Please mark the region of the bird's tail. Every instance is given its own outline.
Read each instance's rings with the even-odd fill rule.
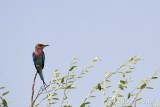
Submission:
[[[40,77],[43,82],[44,86],[46,85],[47,86],[44,80],[43,74],[41,69],[40,71],[39,69],[38,73]]]

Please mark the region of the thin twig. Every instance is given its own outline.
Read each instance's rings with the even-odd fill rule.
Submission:
[[[40,88],[37,95],[33,101],[34,103],[37,99],[42,93],[44,89],[41,87]]]
[[[63,98],[60,105],[62,105],[59,107],[62,107],[63,104],[66,99],[67,94],[66,96],[67,90],[68,82],[70,75],[70,71],[68,71],[66,80],[66,84],[63,94]],[[72,66],[74,61],[74,59],[73,59],[70,65],[69,70]]]
[[[33,107],[35,102],[33,101],[34,95],[34,90],[35,84],[37,73],[37,71],[34,77],[34,80],[32,86],[32,91],[31,102],[31,106],[29,107]]]

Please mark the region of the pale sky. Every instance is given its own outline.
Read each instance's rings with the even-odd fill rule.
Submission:
[[[75,83],[80,87],[71,94],[72,97],[73,107],[78,107],[89,92],[92,87],[102,80],[105,73],[106,72],[115,70],[118,66],[129,58],[135,55],[141,56],[144,60],[139,63],[133,75],[135,80],[134,85],[140,80],[150,76],[156,69],[160,68],[160,52],[159,48],[160,44],[160,0],[0,0],[0,47],[1,51],[0,54],[1,58],[0,65],[0,87],[5,86],[10,92],[6,98],[12,100],[12,103],[8,107],[28,107],[30,103],[31,87],[34,75],[36,71],[33,64],[32,55],[36,43],[42,43],[51,45],[44,50],[46,57],[46,61],[44,70],[44,75],[46,82],[49,82],[52,74],[55,69],[59,69],[64,75],[69,67],[71,58],[75,56],[80,58],[79,70],[83,68],[85,63],[91,60],[95,57],[99,57],[103,60],[98,63],[94,64],[94,68],[80,80]],[[142,93],[141,97],[147,100],[156,100],[156,102],[160,103],[160,83],[158,79],[149,84],[154,87],[154,90],[147,90]],[[91,105],[91,107],[103,107],[102,99],[99,96]],[[37,88],[42,85],[41,79],[37,78]],[[151,107],[151,104],[141,104],[140,107]]]

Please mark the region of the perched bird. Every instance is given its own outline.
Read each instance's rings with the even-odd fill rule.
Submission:
[[[45,88],[46,83],[45,83],[43,75],[42,70],[44,67],[45,59],[45,55],[43,51],[43,49],[47,46],[48,46],[50,45],[38,44],[35,46],[35,50],[32,55],[34,64],[37,71],[40,77],[43,82]]]

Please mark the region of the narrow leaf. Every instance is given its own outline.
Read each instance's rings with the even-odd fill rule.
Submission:
[[[6,87],[0,87],[0,89],[4,89]]]
[[[61,83],[64,83],[64,76],[61,80]]]
[[[90,102],[86,102],[84,103],[79,107],[85,107],[85,105],[90,104]]]
[[[106,80],[106,82],[112,82],[110,80]]]
[[[2,94],[2,96],[4,96],[8,94],[10,92],[8,91]]]
[[[119,84],[119,88],[122,90],[124,90],[124,86],[123,88],[122,84]]]
[[[40,104],[36,104],[35,107],[38,107],[39,105]]]
[[[144,83],[140,88],[140,89],[144,89],[146,87],[146,83]]]
[[[89,66],[88,68],[93,68],[93,66]]]
[[[118,93],[118,97],[125,97],[123,95],[119,94]]]
[[[100,84],[99,85],[98,83],[97,88],[101,91],[102,88]]]
[[[73,106],[66,105],[64,106],[62,107],[71,107]]]
[[[132,71],[126,71],[126,73],[132,73]]]
[[[155,89],[152,87],[146,87],[146,89]]]
[[[53,95],[52,93],[52,96],[56,96],[57,94],[58,93],[54,93]]]
[[[142,98],[138,98],[138,99],[135,100],[137,101],[142,100]]]
[[[131,94],[132,93],[128,93],[128,100],[130,98]]]
[[[78,76],[78,78],[83,78],[83,76]]]
[[[57,98],[53,98],[53,100],[60,100]]]
[[[127,82],[123,80],[120,80],[121,83],[126,84]]]
[[[7,102],[4,98],[2,101],[3,107],[8,107]]]
[[[108,86],[105,88],[110,88],[112,86]]]
[[[93,98],[97,96],[95,96],[90,96],[90,98]]]
[[[70,86],[67,86],[67,89],[70,89],[72,85],[68,85]]]
[[[78,66],[73,66],[68,70],[71,71]]]
[[[157,79],[159,77],[152,77],[152,79]]]

